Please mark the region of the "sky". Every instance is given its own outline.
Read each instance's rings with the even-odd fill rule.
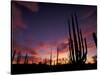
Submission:
[[[66,59],[68,59],[69,54],[68,49],[68,36],[69,38],[68,29],[68,20],[73,12],[74,12],[77,14],[78,22],[79,26],[82,31],[83,37],[85,37],[87,39],[88,51],[88,56],[87,54],[88,61],[92,61],[92,59],[91,57],[96,55],[97,53],[95,52],[97,52],[96,48],[92,35],[93,32],[97,33],[97,10],[96,6],[80,5],[62,4],[48,3],[32,2],[16,1],[12,1],[11,6],[12,11],[11,13],[12,23],[11,28],[12,26],[12,53],[15,49],[18,52],[21,52],[21,55],[24,57],[26,54],[27,53],[29,57],[30,61],[34,59],[35,64],[36,63],[41,62],[45,59],[50,59],[50,53],[52,49],[52,57],[55,62],[56,58],[56,53],[57,47],[59,47],[63,45],[63,44],[66,45],[66,48],[61,49],[59,55],[59,60],[63,58]],[[22,60],[24,60],[23,57]],[[17,57],[17,52],[16,54]]]

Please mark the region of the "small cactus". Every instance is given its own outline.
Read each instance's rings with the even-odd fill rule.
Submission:
[[[93,32],[92,36],[93,34],[93,39],[95,43],[95,44],[97,48],[97,37],[95,32]]]

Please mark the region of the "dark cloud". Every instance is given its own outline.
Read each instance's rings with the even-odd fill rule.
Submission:
[[[19,7],[18,9],[13,1],[12,4],[12,24],[13,30],[18,29],[23,29],[27,28],[27,26],[23,20],[21,14],[22,14],[20,10],[19,11]]]
[[[24,8],[30,11],[31,12],[37,12],[38,10],[38,4],[33,2],[28,2],[16,1],[12,1],[12,24],[13,30],[19,29],[23,30],[21,29],[26,29],[28,26],[25,21],[23,17],[24,12],[23,11],[21,8]]]
[[[38,10],[39,6],[38,8],[38,3],[34,2],[19,2],[21,1],[17,2],[19,4],[24,6],[28,9],[33,12],[37,12],[39,9]]]
[[[59,49],[57,50],[62,50],[68,48],[68,45],[70,44],[66,43],[63,43],[59,44],[57,48]]]

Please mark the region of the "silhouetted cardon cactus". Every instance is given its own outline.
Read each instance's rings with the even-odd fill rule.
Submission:
[[[87,42],[85,37],[83,40],[82,32],[80,28],[79,30],[78,22],[76,14],[75,14],[71,16],[71,22],[70,20],[68,21],[69,35],[69,45],[70,59],[70,63],[75,64],[84,64],[86,62],[87,54]]]

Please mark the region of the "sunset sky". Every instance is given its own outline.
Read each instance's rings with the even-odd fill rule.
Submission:
[[[57,47],[59,47],[64,43],[66,44],[66,48],[65,48],[61,50],[60,49],[60,53],[59,57],[60,59],[64,58],[68,59],[69,54],[68,51],[68,36],[69,38],[68,31],[68,25],[67,21],[70,17],[73,12],[77,12],[76,13],[78,17],[78,19],[79,27],[80,27],[82,31],[83,37],[86,37],[87,41],[88,49],[88,57],[87,55],[88,60],[86,61],[92,62],[92,61],[91,57],[96,55],[97,53],[96,47],[92,36],[92,33],[95,32],[97,33],[97,10],[96,6],[75,5],[65,4],[46,3],[28,2],[24,2],[18,1],[20,2],[12,1],[12,43],[12,52],[13,50],[20,51],[23,57],[24,56],[26,55],[26,52],[30,58],[28,59],[34,59],[34,62],[39,62],[44,60],[42,59],[49,59],[50,57],[50,53],[52,49],[53,60],[56,60],[56,51]],[[17,57],[17,54],[16,55]],[[23,58],[22,59],[23,61]]]

